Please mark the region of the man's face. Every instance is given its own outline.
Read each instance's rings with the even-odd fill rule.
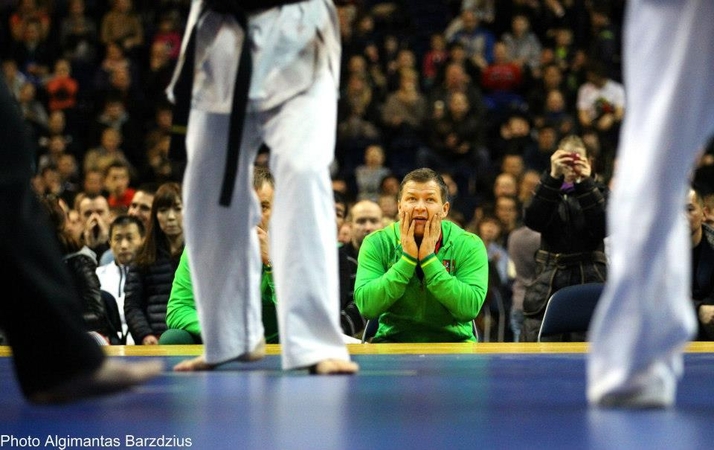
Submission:
[[[143,241],[143,238],[140,233],[139,228],[135,223],[125,225],[115,225],[112,231],[112,235],[110,239],[110,246],[114,255],[116,262],[122,265],[126,265],[132,262],[136,256],[139,248]]]
[[[516,202],[512,198],[506,197],[499,197],[496,201],[494,210],[496,217],[506,224],[511,224],[515,222],[518,216],[518,212]]]
[[[436,181],[432,180],[424,183],[413,181],[408,181],[404,186],[398,205],[399,212],[403,211],[411,214],[414,225],[414,233],[415,237],[419,238],[423,237],[426,221],[436,214],[441,214],[442,218],[447,216],[449,209],[449,203],[443,201],[440,188]]]
[[[105,178],[105,187],[108,191],[117,195],[122,195],[126,191],[129,186],[130,180],[128,169],[119,167],[110,168]]]
[[[351,231],[352,229],[351,242],[355,248],[359,249],[365,237],[370,233],[378,229],[382,228],[382,220],[383,216],[382,211],[378,204],[371,201],[362,201],[357,203],[352,207],[351,214]]]
[[[101,196],[93,199],[85,198],[79,203],[79,211],[81,219],[84,224],[95,214],[106,223],[110,223],[110,213],[107,199]]]
[[[137,191],[133,197],[130,205],[128,209],[128,214],[139,218],[144,224],[147,229],[151,218],[151,209],[154,197],[154,196],[143,191]]]
[[[274,189],[269,183],[265,182],[260,188],[255,191],[258,197],[261,208],[261,219],[260,228],[268,232],[268,226],[272,212],[272,205],[273,201]]]
[[[687,205],[687,217],[689,222],[691,235],[697,232],[701,229],[704,220],[704,212],[702,206],[698,200],[695,191],[690,189],[689,191]]]

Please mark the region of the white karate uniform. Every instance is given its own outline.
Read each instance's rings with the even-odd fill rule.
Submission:
[[[269,233],[284,370],[309,366],[328,358],[349,360],[339,324],[338,283],[335,214],[329,171],[334,152],[340,49],[337,15],[331,0],[313,0],[272,8],[249,16],[253,69],[236,183],[230,207],[219,206],[229,133],[230,112],[243,31],[233,17],[210,12],[198,19],[199,1],[193,0],[188,29],[197,24],[195,81],[187,135],[188,163],[184,180],[184,223],[195,294],[207,363],[222,363],[254,349],[263,336],[260,293],[261,262],[256,228],[262,213],[252,185],[253,162],[262,141],[271,148],[270,167],[277,183]]]
[[[688,179],[697,154],[714,128],[714,77],[711,72],[714,62],[714,3],[710,0],[630,0],[627,5],[624,64],[627,104],[612,195],[609,202],[608,221],[611,237],[611,264],[607,286],[596,311],[591,328],[587,394],[590,403],[608,405],[614,399],[629,399],[626,404],[668,406],[675,402],[677,382],[683,371],[683,348],[696,331],[696,320],[690,300],[691,245],[684,210]]]

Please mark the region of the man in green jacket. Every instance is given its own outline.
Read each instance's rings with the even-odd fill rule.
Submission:
[[[421,168],[407,174],[400,185],[398,205],[399,221],[383,229],[371,233],[364,239],[359,255],[354,297],[357,305],[364,317],[371,320],[379,319],[379,327],[372,342],[455,342],[476,341],[471,322],[478,314],[486,297],[488,282],[488,259],[485,247],[479,237],[462,229],[452,222],[443,220],[449,212],[448,189],[442,177],[431,169]]]

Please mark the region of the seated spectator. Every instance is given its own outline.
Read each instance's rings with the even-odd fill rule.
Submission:
[[[540,64],[541,44],[536,34],[531,31],[530,26],[530,20],[527,15],[516,13],[511,20],[511,30],[503,35],[502,39],[508,50],[514,62],[526,72],[538,76],[540,72]]]
[[[488,260],[485,247],[478,237],[461,229],[452,222],[444,220],[450,209],[447,187],[442,178],[431,169],[418,169],[406,175],[402,182],[399,197],[399,222],[369,234],[364,240],[360,250],[355,288],[355,302],[364,317],[371,320],[379,320],[379,327],[372,342],[476,342],[471,322],[478,314],[484,302],[488,285]]]
[[[538,266],[535,280],[526,290],[523,306],[524,317],[523,332],[524,341],[536,342],[546,305],[551,295],[563,287],[592,282],[605,282],[607,274],[607,262],[604,251],[606,208],[606,187],[595,182],[591,168],[593,163],[582,140],[574,135],[563,139],[551,157],[551,170],[543,175],[531,202],[525,209],[524,222],[529,228],[541,233],[541,245],[536,257]],[[556,336],[547,338],[553,340],[585,340],[585,335],[573,334],[566,336]]]
[[[77,96],[79,88],[78,82],[71,75],[71,67],[69,61],[65,59],[58,59],[55,63],[54,72],[44,85],[48,95],[48,108],[50,112],[75,108],[77,104]]]
[[[121,330],[116,330],[120,336],[120,344],[133,344],[134,342],[128,331],[124,311],[125,285],[130,265],[134,262],[139,248],[143,243],[146,233],[143,223],[138,218],[127,215],[120,215],[113,220],[109,228],[109,242],[114,258],[109,262],[98,267],[96,272],[99,279],[101,289],[111,294],[116,301],[122,328]]]
[[[53,195],[45,195],[40,200],[48,213],[64,257],[64,261],[78,289],[82,303],[81,307],[87,330],[100,335],[104,344],[108,344],[112,333],[112,329],[104,302],[101,296],[99,279],[96,273],[97,265],[96,254],[71,235],[66,228],[67,214],[66,210],[68,209],[58,197]]]
[[[579,123],[583,129],[592,129],[596,130],[606,153],[613,153],[617,145],[621,121],[624,117],[625,107],[625,90],[622,84],[608,77],[604,63],[592,61],[586,68],[587,81],[579,87],[577,98],[577,107]]]
[[[158,189],[152,206],[151,219],[145,240],[138,252],[135,264],[131,266],[126,280],[124,309],[129,331],[137,345],[156,345],[160,336],[167,329],[166,320],[166,310],[172,283],[184,245],[184,235],[183,230],[181,188],[178,183],[165,183]]]
[[[491,114],[495,114],[499,117],[505,116],[509,111],[526,109],[527,105],[521,94],[521,89],[524,82],[524,76],[522,68],[510,58],[508,47],[504,43],[499,41],[494,45],[494,60],[482,70],[480,82],[484,92],[484,98]]]
[[[95,63],[97,55],[97,26],[94,20],[85,14],[85,0],[69,0],[67,9],[68,9],[67,15],[63,17],[60,26],[60,42],[63,56],[81,68],[82,80],[89,81],[90,74],[89,69],[90,65]]]
[[[466,50],[469,59],[477,66],[482,69],[493,62],[493,49],[495,41],[495,37],[491,31],[484,27],[480,26],[480,19],[472,10],[464,10],[461,14],[461,26],[450,36],[446,35],[449,42],[460,42]]]
[[[475,195],[488,184],[488,174],[490,170],[490,160],[488,152],[482,145],[482,126],[472,108],[467,96],[461,92],[454,92],[449,98],[445,112],[442,117],[433,120],[429,125],[428,136],[429,147],[422,148],[417,155],[417,163],[423,167],[432,167],[436,170],[449,172],[454,178],[459,187],[459,191],[465,195]]]
[[[85,192],[77,196],[76,203],[76,208],[80,215],[83,225],[82,240],[83,244],[89,247],[95,254],[98,259],[109,249],[109,226],[111,222],[110,208],[106,197],[99,193],[89,193]]]
[[[692,255],[692,298],[699,325],[697,340],[704,341],[714,341],[714,229],[704,224],[704,204],[702,195],[698,188],[691,188],[688,194],[687,212],[691,235]]]
[[[106,45],[111,42],[117,42],[125,52],[135,52],[144,42],[144,29],[139,16],[133,9],[132,0],[114,0],[112,7],[102,18],[101,22],[100,35],[101,42]]]
[[[91,149],[85,154],[83,162],[83,169],[85,173],[91,170],[96,170],[104,174],[109,166],[115,161],[120,161],[130,167],[130,171],[135,171],[121,147],[123,136],[122,138],[121,132],[111,127],[107,127],[102,131],[99,146]]]
[[[355,179],[357,195],[357,200],[368,199],[374,201],[378,199],[381,182],[385,177],[391,173],[390,169],[384,166],[385,158],[384,149],[378,145],[371,145],[365,149],[364,163],[355,169]]]
[[[110,208],[123,207],[127,209],[130,207],[135,192],[134,188],[130,187],[131,175],[129,166],[124,162],[120,160],[115,160],[108,165],[105,171],[104,180],[104,187],[108,194],[108,201]]]
[[[19,70],[36,86],[40,85],[43,77],[47,76],[52,59],[51,55],[51,51],[45,39],[42,35],[42,25],[40,21],[36,19],[30,19],[25,22],[22,39],[14,44],[12,51],[12,57],[17,63]]]
[[[383,228],[383,216],[382,211],[378,204],[371,200],[361,200],[354,204],[351,209],[345,224],[350,226],[350,240],[339,248],[338,257],[340,272],[341,324],[343,333],[350,336],[357,337],[363,332],[365,321],[354,302],[354,286],[358,263],[358,257],[360,249],[365,237],[374,231]]]
[[[430,37],[430,47],[423,57],[422,62],[422,67],[423,85],[426,90],[430,89],[436,81],[439,74],[443,69],[448,57],[446,41],[445,36],[441,33],[433,33]]]

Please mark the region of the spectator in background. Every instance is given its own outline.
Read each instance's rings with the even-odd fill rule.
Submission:
[[[107,45],[112,42],[116,42],[122,47],[124,51],[130,54],[136,55],[138,48],[144,44],[144,29],[139,17],[133,10],[132,0],[114,0],[111,9],[103,16],[101,22],[100,37],[102,44]]]
[[[421,72],[423,79],[423,87],[428,91],[435,83],[439,74],[443,71],[443,68],[446,63],[448,56],[446,39],[442,33],[433,33],[430,37],[430,48],[425,54],[422,60],[422,68]]]
[[[524,71],[524,76],[528,77],[532,76],[536,78],[540,77],[540,59],[542,46],[536,34],[531,31],[530,21],[527,15],[518,13],[513,15],[511,22],[511,30],[503,35],[502,40],[505,45],[512,60],[516,64]]]
[[[355,170],[355,178],[357,189],[357,199],[360,200],[368,199],[376,202],[379,195],[380,186],[383,179],[391,173],[390,169],[384,166],[385,158],[384,149],[378,145],[370,145],[365,149],[364,164],[359,166]]]
[[[89,80],[87,78],[90,66],[96,62],[98,41],[97,34],[97,23],[85,14],[85,0],[68,0],[68,14],[62,18],[60,25],[60,43],[62,50],[63,57],[67,58],[74,64],[79,66],[83,75],[82,80]]]
[[[49,67],[52,60],[50,48],[42,35],[42,23],[34,18],[25,23],[23,31],[22,39],[14,44],[12,52],[12,57],[17,63],[19,69],[34,85],[40,85],[43,79],[49,72]]]
[[[399,74],[399,89],[388,95],[382,111],[382,121],[385,131],[385,137],[389,150],[387,158],[391,167],[402,172],[411,169],[415,164],[415,155],[417,151],[423,144],[422,134],[424,125],[428,115],[427,101],[420,91],[418,73],[412,69],[403,69]]]
[[[534,170],[540,173],[550,169],[551,163],[551,156],[556,149],[558,144],[558,132],[552,123],[546,122],[536,130],[537,145],[533,146],[528,146],[523,153],[524,157],[524,162],[527,169]]]
[[[135,193],[135,189],[130,187],[131,179],[130,167],[124,162],[120,160],[115,160],[109,164],[105,170],[104,183],[104,187],[108,195],[108,203],[111,208],[123,207],[128,210],[132,202],[133,197]]]
[[[482,128],[477,116],[473,112],[467,96],[461,92],[454,92],[449,98],[446,111],[441,118],[433,120],[429,126],[429,147],[420,150],[417,161],[419,166],[432,167],[437,170],[449,172],[457,183],[460,192],[466,195],[475,194],[477,190],[482,190],[488,182],[486,178],[490,169],[488,152],[482,145]]]
[[[579,121],[582,128],[596,130],[600,137],[601,143],[606,148],[606,152],[613,153],[617,144],[620,125],[625,111],[625,90],[622,84],[610,78],[603,63],[599,61],[593,61],[586,68],[587,81],[579,87],[577,98],[577,108]]]
[[[112,334],[112,329],[105,305],[100,292],[100,282],[96,273],[97,265],[96,254],[75,238],[66,228],[67,217],[66,212],[66,206],[56,195],[46,195],[41,197],[41,202],[48,213],[63,255],[63,259],[80,294],[83,317],[88,331],[95,333],[100,336],[102,345],[107,345]]]
[[[463,10],[461,14],[461,26],[451,36],[447,35],[449,42],[459,41],[464,47],[468,58],[478,67],[483,69],[489,64],[493,62],[493,48],[495,41],[493,33],[486,28],[480,26],[480,19],[472,10]]]
[[[58,59],[55,63],[54,73],[47,81],[45,85],[45,89],[48,95],[48,108],[50,112],[61,110],[70,110],[76,107],[79,88],[79,84],[71,75],[71,66],[68,60],[64,59]]]
[[[365,321],[354,301],[354,291],[355,281],[358,265],[358,256],[365,237],[371,233],[383,227],[383,212],[377,203],[371,200],[361,200],[354,204],[350,210],[346,224],[350,226],[350,240],[340,247],[338,253],[340,273],[340,299],[341,305],[340,310],[341,326],[344,334],[358,338],[365,326]]]
[[[697,340],[714,341],[714,230],[705,224],[703,193],[697,188],[691,188],[688,194],[687,209],[692,249],[692,285],[691,292],[693,303],[698,319],[698,331]]]
[[[528,227],[541,233],[541,245],[536,257],[538,267],[535,280],[526,290],[523,307],[524,314],[523,335],[525,341],[532,342],[536,341],[546,305],[551,295],[563,287],[591,282],[605,282],[607,274],[607,262],[604,252],[606,187],[596,183],[591,172],[592,162],[585,146],[580,138],[571,136],[563,139],[551,157],[551,170],[543,174],[541,181],[530,204],[525,209],[524,222]],[[585,340],[585,335],[574,334],[567,336],[557,336],[547,339],[560,340]]]
[[[131,171],[135,171],[121,147],[122,139],[122,135],[117,129],[110,127],[106,127],[101,134],[100,146],[90,149],[84,157],[83,166],[85,173],[90,170],[97,170],[103,174],[112,162],[116,161],[120,161],[124,163],[129,167]]]
[[[109,240],[112,257],[109,261],[97,267],[96,273],[100,281],[101,289],[112,295],[116,303],[122,328],[117,331],[120,337],[121,344],[133,344],[134,342],[128,331],[124,310],[125,286],[129,270],[129,265],[134,262],[139,249],[145,239],[146,231],[142,222],[139,218],[127,215],[119,215],[112,222],[109,228]]]
[[[105,251],[109,250],[109,226],[111,222],[110,209],[107,198],[100,194],[90,194],[85,192],[83,195],[77,197],[77,203],[76,208],[80,215],[83,224],[82,243],[95,253],[97,259],[99,260]]]
[[[164,183],[157,191],[152,207],[151,218],[146,237],[138,252],[135,264],[131,266],[126,280],[124,309],[129,331],[137,345],[156,345],[162,333],[167,329],[166,320],[166,309],[171,290],[171,286],[184,246],[183,221],[181,190],[179,183]]]

